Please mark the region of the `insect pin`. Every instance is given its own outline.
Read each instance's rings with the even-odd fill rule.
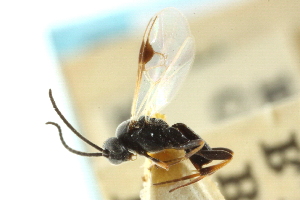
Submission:
[[[224,148],[210,148],[208,144],[198,135],[183,123],[178,123],[170,126],[162,119],[158,117],[160,112],[173,98],[182,84],[193,62],[195,52],[194,39],[191,34],[189,26],[186,19],[177,9],[171,8],[166,8],[152,17],[145,31],[139,54],[138,73],[132,107],[131,112],[131,118],[123,122],[117,127],[115,136],[106,140],[102,148],[82,136],[67,120],[58,108],[52,94],[51,88],[49,91],[49,96],[54,109],[62,120],[72,132],[85,142],[100,152],[94,153],[88,153],[75,150],[68,146],[64,140],[60,126],[54,122],[46,122],[57,127],[61,141],[64,147],[73,153],[83,156],[101,156],[105,157],[113,164],[119,164],[123,162],[133,160],[136,154],[143,156],[149,159],[157,166],[167,170],[172,166],[184,160],[189,159],[197,169],[197,173],[173,180],[154,184],[157,185],[192,179],[189,183],[173,188],[170,192],[185,186],[192,184],[213,173],[231,161],[233,153],[230,149]],[[185,150],[186,153],[184,157],[167,161],[160,160],[151,156],[150,153],[160,152],[166,149]],[[214,160],[220,160],[221,162],[212,166],[202,167]]]

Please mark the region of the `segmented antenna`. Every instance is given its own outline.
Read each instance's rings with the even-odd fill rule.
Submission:
[[[48,122],[45,124],[50,124],[56,126],[58,130],[61,142],[62,142],[63,146],[71,152],[78,155],[92,157],[97,156],[101,156],[108,157],[109,152],[103,149],[86,138],[77,131],[68,121],[60,111],[57,106],[52,94],[52,91],[53,90],[49,89],[49,97],[51,101],[53,107],[56,112],[69,129],[77,136],[82,140],[102,153],[92,153],[82,152],[74,149],[67,145],[63,137],[62,133],[61,128],[57,123],[53,122]]]

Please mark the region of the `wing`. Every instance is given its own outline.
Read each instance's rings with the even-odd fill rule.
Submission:
[[[187,20],[177,9],[172,8],[168,8],[161,11],[152,18],[149,23],[145,32],[140,50],[139,57],[138,75],[136,85],[131,114],[132,115],[131,119],[135,120],[144,115],[152,117],[157,113],[172,100],[186,76],[193,62],[195,53],[194,40],[193,36],[191,34]]]

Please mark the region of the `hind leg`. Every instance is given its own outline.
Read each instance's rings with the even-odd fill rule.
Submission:
[[[187,138],[190,141],[182,145],[175,147],[172,148],[175,149],[180,150],[184,150],[186,151],[186,155],[183,157],[171,160],[165,161],[167,163],[172,163],[169,165],[174,165],[184,160],[188,159],[202,150],[209,150],[210,148],[206,142],[202,139],[194,132],[184,124],[182,123],[178,123],[171,126],[174,128]]]
[[[215,153],[219,153],[221,155],[225,155],[223,161],[220,163],[210,166],[202,168],[202,159],[197,159],[195,157],[201,158],[198,156],[200,155],[195,155],[191,160],[192,162],[196,168],[198,172],[194,174],[186,176],[180,178],[154,184],[155,185],[161,185],[165,184],[170,183],[187,180],[191,180],[191,181],[185,184],[179,186],[169,191],[170,192],[174,191],[178,189],[189,185],[197,182],[209,175],[213,174],[214,173],[218,170],[226,165],[231,161],[233,156],[233,152],[230,150],[226,148],[213,148],[211,151]],[[210,157],[214,154],[209,153],[205,152],[207,153],[203,153],[208,157]],[[222,160],[220,156],[219,157],[218,155],[216,160]]]
[[[173,149],[180,150],[193,149],[184,155],[186,156],[178,158],[166,161],[163,162],[170,163],[169,166],[171,166],[190,158],[192,156],[201,150],[205,144],[205,140],[204,142],[202,139],[198,139],[196,140],[192,140],[189,142],[185,144],[180,146],[181,147],[176,147]]]

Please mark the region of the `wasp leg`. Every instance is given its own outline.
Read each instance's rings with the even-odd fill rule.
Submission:
[[[194,148],[190,152],[186,153],[184,157],[182,157],[166,161],[163,162],[170,163],[172,163],[168,165],[171,166],[190,158],[192,156],[201,150],[205,144],[205,141],[201,139],[195,139],[197,140],[192,140],[185,144],[175,148],[173,149],[180,150],[184,150]]]
[[[221,148],[213,148],[210,150],[202,150],[197,152],[196,154],[205,158],[209,160],[229,160],[231,159],[233,155],[233,151],[229,149],[220,147]]]
[[[194,180],[190,181],[190,182],[179,186],[170,190],[169,192],[172,192],[178,189],[189,185],[199,181],[207,176],[212,174],[230,162],[233,156],[233,151],[230,150],[225,148],[212,148],[212,150],[202,150],[192,157],[191,161],[197,169],[200,172],[198,173],[186,176],[180,178],[158,183],[153,184],[156,185],[161,185],[169,183],[181,181],[188,180],[195,178]],[[197,162],[197,157],[206,157],[206,159],[215,160],[223,160],[221,163],[213,165],[208,167],[202,168],[203,163],[201,159],[198,159],[202,162]],[[223,159],[220,155],[224,155]],[[201,152],[201,155],[198,154]]]
[[[172,192],[178,189],[192,184],[197,182],[206,177],[206,176],[207,175],[203,176],[202,177],[200,173],[196,173],[196,174],[189,175],[181,178],[168,181],[158,183],[152,184],[155,185],[161,185],[165,184],[172,183],[180,181],[189,180],[195,178],[195,179],[187,183],[174,188],[169,191],[170,192]]]
[[[154,162],[154,165],[158,165],[157,166],[162,168],[168,170],[170,166],[177,164],[182,161],[188,159],[193,155],[197,153],[198,151],[202,149],[202,148],[205,143],[203,140],[199,139],[190,141],[189,142],[179,146],[175,147],[172,148],[178,150],[183,150],[192,148],[196,148],[191,151],[191,152],[188,153],[183,157],[178,158],[170,160],[164,161],[162,161],[158,159],[152,157],[146,153],[142,154],[146,157]]]
[[[232,160],[230,159],[226,160],[224,160],[224,161],[218,164],[207,167],[201,169],[201,173],[200,171],[201,176],[207,176],[212,174],[229,163]]]
[[[197,174],[193,174],[186,176],[185,176],[181,178],[171,180],[157,183],[152,184],[155,185],[161,185],[175,182],[187,180],[201,176],[200,173],[195,173]]]
[[[188,127],[184,124],[182,123],[178,123],[171,126],[181,132],[186,138],[190,140],[190,141],[182,145],[175,147],[173,147],[173,149],[180,150],[184,150],[186,151],[186,155],[183,157],[171,160],[164,161],[167,163],[172,163],[168,165],[171,166],[179,163],[180,162],[185,160],[188,159],[201,150],[206,150],[210,149],[210,148],[207,143],[196,134]]]
[[[230,162],[232,160],[226,160],[216,165],[211,166],[204,168],[201,169],[200,173],[198,173],[182,177],[183,178],[175,179],[163,182],[152,184],[155,185],[161,185],[176,182],[180,181],[189,180],[195,178],[195,179],[185,184],[179,186],[170,190],[169,192],[172,192],[178,189],[189,185],[195,183],[199,181],[207,176],[212,174]]]
[[[174,149],[179,150],[183,150],[192,148],[196,148],[194,149],[188,153],[183,157],[178,158],[166,161],[162,161],[158,159],[152,157],[146,153],[144,154],[143,155],[154,162],[154,164],[164,169],[168,170],[170,166],[177,164],[182,161],[188,159],[195,154],[201,150],[205,143],[202,139],[199,139],[190,141],[188,143],[175,147],[174,148]]]
[[[188,183],[181,185],[170,190],[168,191],[171,192],[172,192],[180,188],[190,185],[199,181],[204,178],[206,177],[204,176],[198,176],[198,177]]]
[[[205,176],[213,174],[216,171],[223,167],[231,161],[233,156],[233,151],[230,150],[226,148],[212,148],[212,150],[206,151],[201,151],[197,153],[201,153],[201,156],[211,160],[223,160],[221,163],[213,165],[208,167],[202,168],[202,167],[201,163],[197,163],[196,159],[191,160],[194,165],[200,172],[201,176]]]
[[[147,158],[154,162],[155,165],[168,171],[170,166],[171,165],[169,165],[165,162],[160,160],[153,157],[152,157],[146,153],[142,154]]]
[[[225,151],[233,155],[235,153],[233,151],[227,148],[221,147],[214,147],[216,148],[212,148],[212,150],[220,150]]]
[[[192,175],[191,175],[184,177],[180,179],[176,179],[171,181],[163,182],[155,184],[153,185],[160,185],[168,183],[176,182],[190,179],[195,178],[195,179],[187,183],[174,188],[168,191],[171,192],[172,192],[180,188],[185,187],[192,184],[197,182],[206,177],[207,176],[202,176],[199,174],[194,174]]]

